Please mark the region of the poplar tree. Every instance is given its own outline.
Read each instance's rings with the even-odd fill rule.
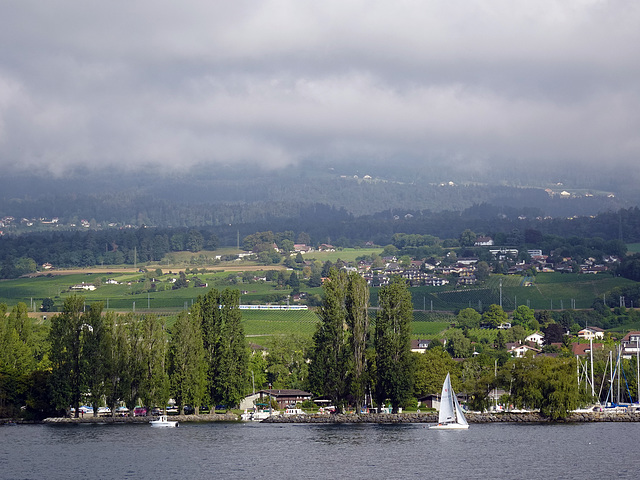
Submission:
[[[195,316],[183,311],[178,317],[172,329],[172,334],[169,349],[169,364],[171,391],[173,397],[182,408],[187,405],[191,405],[195,407],[197,413],[204,399],[206,388],[206,375],[205,354],[203,342],[201,324]]]
[[[239,308],[240,294],[239,290],[226,289],[221,292],[212,288],[206,295],[199,297],[192,310],[192,314],[196,316],[201,322],[207,372],[207,390],[213,405],[222,404],[228,407],[236,406],[246,393],[246,387],[248,379],[248,349],[241,321],[242,317]]]
[[[169,398],[169,384],[168,369],[166,364],[168,347],[164,322],[155,315],[144,315],[141,320],[142,346],[141,364],[140,395],[142,405],[149,408],[159,405],[166,405]]]
[[[313,338],[314,346],[310,355],[309,378],[310,389],[316,394],[328,396],[337,407],[342,408],[346,402],[347,391],[348,351],[346,332],[346,323],[347,319],[346,300],[347,274],[332,267],[327,281],[323,285],[324,295],[323,304],[320,310],[320,320]]]
[[[107,350],[110,346],[108,340],[109,333],[102,317],[103,303],[94,303],[84,315],[83,356],[85,359],[85,371],[83,372],[85,379],[85,385],[89,394],[89,402],[92,406],[94,411],[93,415],[97,417],[97,409],[104,395],[108,386],[107,381],[107,370],[109,366],[109,353]]]
[[[369,317],[368,313],[369,303],[369,290],[366,280],[356,273],[351,273],[348,278],[346,297],[347,323],[350,332],[349,341],[349,347],[351,359],[350,390],[355,400],[356,412],[360,412],[365,399],[368,377],[366,357],[366,352],[369,335]]]
[[[379,302],[380,310],[376,313],[375,326],[375,336],[377,383],[376,396],[379,405],[390,399],[394,414],[410,398],[413,389],[410,340],[410,332],[413,315],[413,308],[411,296],[403,279],[396,279],[390,284],[381,288],[379,292]]]
[[[104,346],[105,356],[103,356],[105,381],[105,397],[107,406],[110,408],[112,416],[116,414],[115,410],[119,401],[126,397],[128,390],[129,392],[131,378],[129,374],[128,365],[130,353],[129,344],[127,333],[128,330],[126,321],[129,317],[122,315],[118,315],[110,311],[105,314],[103,321],[103,326],[105,334]]]
[[[62,313],[52,318],[49,337],[51,346],[50,360],[52,365],[51,386],[52,395],[57,408],[66,408],[70,406],[75,408],[75,416],[79,417],[79,406],[84,387],[83,382],[84,378],[83,374],[84,360],[82,356],[82,343],[84,298],[74,295],[65,299]]]

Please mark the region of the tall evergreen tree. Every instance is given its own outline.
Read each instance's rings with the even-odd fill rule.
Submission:
[[[377,313],[375,321],[375,335],[377,382],[376,395],[379,405],[389,399],[395,414],[411,395],[413,389],[410,342],[410,333],[413,311],[411,296],[403,279],[397,279],[379,290],[379,301],[380,309]]]

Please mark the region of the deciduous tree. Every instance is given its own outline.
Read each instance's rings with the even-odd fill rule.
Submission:
[[[411,296],[403,279],[397,279],[379,290],[379,300],[380,310],[376,313],[375,326],[375,339],[377,376],[376,395],[379,405],[390,399],[394,413],[408,400],[413,390],[410,348],[410,330],[413,317]]]

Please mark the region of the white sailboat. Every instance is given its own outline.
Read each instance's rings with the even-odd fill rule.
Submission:
[[[444,430],[455,429],[468,429],[469,426],[457,399],[455,393],[451,387],[450,374],[448,373],[443,385],[441,399],[438,423],[439,424],[428,427],[431,429],[440,429]]]

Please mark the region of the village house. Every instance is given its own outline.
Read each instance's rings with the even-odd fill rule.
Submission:
[[[308,253],[313,251],[313,247],[309,246],[305,244],[294,244],[294,252],[304,254],[304,253]]]
[[[476,238],[474,245],[475,246],[493,246],[494,242],[492,238],[487,236],[480,236]]]
[[[431,342],[431,340],[411,340],[411,350],[412,352],[421,353],[425,353]]]
[[[541,350],[524,344],[519,344],[509,343],[505,346],[507,346],[507,353],[516,358],[523,358],[527,353],[532,352],[534,356],[541,352]]]
[[[269,403],[268,399],[271,398],[277,402],[279,409],[285,409],[293,405],[307,401],[312,399],[312,394],[298,389],[264,389],[266,390],[261,390],[256,394],[259,403],[265,404]]]
[[[544,334],[538,331],[535,332],[525,337],[525,342],[530,342],[538,345],[542,345],[543,343],[544,338]]]
[[[604,330],[600,328],[596,327],[586,327],[578,332],[578,338],[589,340],[601,339],[604,338]]]
[[[631,331],[621,340],[622,352],[622,358],[629,359],[636,356],[640,353],[640,331]]]
[[[600,343],[592,343],[588,344],[582,343],[571,343],[571,347],[573,355],[577,356],[582,357],[590,355],[592,346],[594,351],[600,349],[601,351],[604,347],[604,344]]]

